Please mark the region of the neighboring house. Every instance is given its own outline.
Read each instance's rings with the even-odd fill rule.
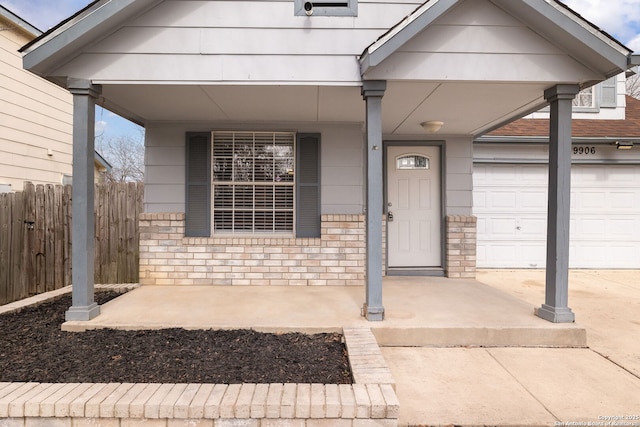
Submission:
[[[579,95],[574,102],[571,188],[571,247],[569,265],[574,268],[640,268],[640,116],[640,100],[625,95],[624,74]],[[545,268],[548,169],[547,165],[549,121],[544,111],[504,126],[477,139],[474,145],[474,213],[478,219],[478,245],[477,262],[479,267],[518,268]]]
[[[141,281],[145,284],[188,285],[367,285],[363,312],[370,321],[383,319],[382,278],[384,274],[436,274],[451,277],[475,277],[476,220],[473,214],[473,138],[549,104],[554,126],[550,131],[551,146],[561,148],[552,159],[561,173],[549,183],[560,195],[570,192],[563,175],[571,168],[565,152],[570,141],[571,103],[577,92],[625,71],[640,59],[618,42],[555,0],[513,0],[347,1],[343,3],[263,1],[98,0],[23,48],[25,68],[68,89],[75,96],[74,134],[79,142],[74,165],[74,199],[92,200],[92,186],[85,186],[86,160],[93,148],[93,106],[96,102],[146,127],[145,211],[141,221]],[[568,220],[560,197],[550,204],[559,208],[548,218],[558,244],[551,249],[553,283],[548,283],[548,298],[538,315],[553,321],[573,321],[573,315],[563,299]],[[91,241],[74,242],[74,300],[67,319],[86,320],[100,313],[93,300]],[[84,214],[74,212],[74,237],[92,232],[88,204]]]
[[[30,181],[36,184],[58,184],[70,182],[72,167],[72,97],[67,90],[25,71],[22,66],[22,59],[19,49],[24,45],[43,33],[42,32],[0,5],[0,192],[21,191],[25,182]],[[100,179],[101,173],[110,169],[110,165],[96,153],[95,162],[96,179]]]

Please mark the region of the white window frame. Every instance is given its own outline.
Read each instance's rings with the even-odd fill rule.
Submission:
[[[216,236],[227,235],[245,235],[284,236],[289,237],[294,235],[296,228],[296,188],[295,177],[296,155],[296,132],[248,131],[213,131],[211,137],[211,234]],[[255,180],[255,163],[257,158],[256,141],[264,141],[266,137],[271,137],[276,147],[278,138],[289,141],[290,155],[285,158],[290,165],[283,174],[276,175],[277,157],[273,156],[274,180]],[[216,136],[222,136],[231,137],[233,142],[232,157],[226,156],[216,156]],[[248,135],[252,135],[252,156],[241,158],[236,155],[235,140],[240,137],[245,145]],[[230,179],[217,179],[216,160],[221,158],[231,160],[231,166]],[[236,166],[243,159],[248,159],[252,164],[252,180],[235,179],[238,177]],[[273,190],[271,207],[264,207],[256,208],[257,189]],[[251,212],[251,229],[241,228],[236,223],[237,214]],[[264,213],[265,217],[269,214],[273,215],[273,226],[270,231],[259,227],[259,213]],[[291,202],[279,207],[277,201],[278,189],[289,188]],[[220,213],[227,213],[231,220],[230,228],[217,228],[217,218]],[[232,189],[231,197],[227,199],[216,198],[216,187],[227,187]],[[252,187],[250,205],[246,205],[248,198],[242,199],[238,195],[242,187]],[[284,214],[285,221],[289,221],[286,229],[278,230],[277,213]],[[217,206],[217,202],[225,204]]]
[[[598,103],[596,101],[599,94],[599,90],[596,90],[596,86],[592,86],[588,88],[583,90],[582,90],[577,94],[572,103],[573,109],[575,111],[594,111],[598,109]],[[591,103],[590,105],[578,103],[583,98],[589,93],[591,99]]]

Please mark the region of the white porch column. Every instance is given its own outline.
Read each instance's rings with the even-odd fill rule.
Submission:
[[[381,108],[382,98],[386,89],[386,81],[363,81],[362,94],[366,104],[366,167],[367,171],[366,220],[366,301],[364,305],[364,314],[369,321],[380,321],[384,319],[384,308],[382,302],[382,237],[383,187],[382,112]]]
[[[94,300],[94,171],[95,101],[101,91],[101,87],[94,85],[88,80],[69,78],[66,86],[73,96],[73,156],[72,225],[72,305],[66,313],[66,320],[89,320],[95,317],[100,313],[100,309]]]
[[[545,303],[536,311],[539,317],[554,323],[566,323],[575,321],[575,315],[568,306],[568,278],[570,229],[570,189],[571,167],[572,101],[579,90],[578,85],[558,85],[544,92],[545,99],[550,103],[549,173],[546,280]]]

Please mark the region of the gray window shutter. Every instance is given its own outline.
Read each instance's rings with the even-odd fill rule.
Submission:
[[[199,133],[187,133],[186,138],[186,214],[185,235],[189,237],[209,237],[211,232],[210,228],[211,202],[211,168],[210,164],[211,160],[211,134],[207,132]]]
[[[615,76],[601,83],[601,107],[605,107],[614,108],[617,106],[616,99],[617,95],[616,90],[616,78]]]
[[[297,134],[296,177],[296,237],[320,237],[320,134]]]

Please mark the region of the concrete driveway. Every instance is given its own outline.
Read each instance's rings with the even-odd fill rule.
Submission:
[[[640,426],[640,271],[571,271],[569,305],[576,314],[577,322],[586,327],[588,348],[542,348],[512,347],[481,348],[383,347],[382,351],[396,380],[398,397],[401,403],[400,425],[521,426],[615,425]],[[544,301],[544,270],[483,270],[478,272],[477,280],[538,306]]]
[[[587,329],[587,340],[589,348],[640,377],[640,270],[571,270],[570,274],[569,289],[569,306],[576,315],[576,322]],[[545,274],[544,270],[480,270],[477,275],[477,280],[539,307],[544,301],[544,292]]]

